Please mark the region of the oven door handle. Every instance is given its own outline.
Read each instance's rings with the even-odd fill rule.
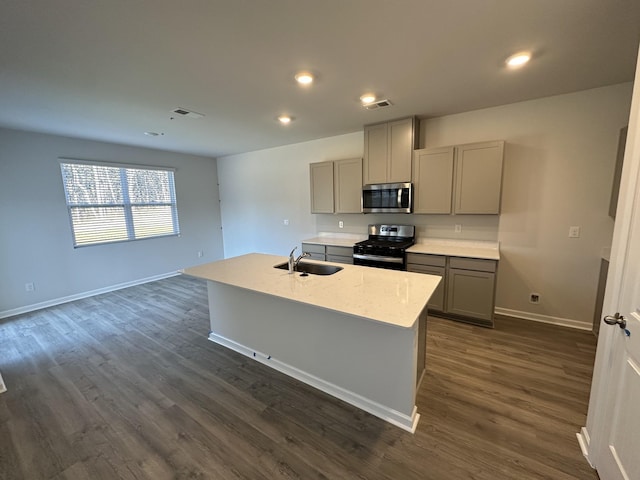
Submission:
[[[404,263],[404,258],[374,255],[356,254],[354,252],[353,257],[354,259],[367,260],[384,262],[389,263],[397,263],[401,264]]]

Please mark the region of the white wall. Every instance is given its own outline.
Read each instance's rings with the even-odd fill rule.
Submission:
[[[303,239],[316,236],[318,217],[310,213],[310,198],[309,163],[362,156],[363,144],[363,132],[329,138],[220,158],[218,162],[225,257],[231,257],[250,252],[258,252],[285,255]],[[290,221],[288,227],[282,222],[286,219]]]
[[[222,258],[223,254],[217,182],[216,160],[210,158],[6,129],[0,129],[0,270],[0,317],[27,310],[32,306],[152,277],[169,274],[187,266]],[[176,167],[175,180],[181,236],[168,237],[74,249],[59,166],[58,157]],[[35,292],[25,292],[27,282],[35,284]],[[202,258],[196,257],[199,250],[205,252]]]
[[[628,121],[633,84],[629,83],[433,119],[423,124],[425,146],[433,146],[472,142],[488,139],[502,139],[506,140],[503,196],[498,235],[501,246],[501,258],[497,289],[496,306],[507,313],[527,312],[553,321],[554,317],[592,323],[592,318],[602,249],[611,245],[614,221],[608,216],[608,210],[619,131]],[[581,226],[581,238],[567,238],[570,225]],[[528,302],[529,295],[532,291],[541,294],[541,302],[537,306]]]
[[[421,146],[440,146],[499,139],[506,140],[503,203],[503,213],[499,216],[375,215],[313,215],[309,213],[309,163],[361,156],[363,152],[363,136],[361,132],[217,159],[226,257],[254,251],[286,255],[293,246],[321,231],[365,233],[367,224],[385,222],[415,224],[419,236],[497,240],[501,242],[502,259],[498,278],[497,307],[506,313],[551,321],[569,320],[589,324],[592,320],[601,249],[610,245],[613,223],[607,214],[619,129],[627,123],[632,84],[607,87],[421,121]],[[567,238],[569,225],[581,225],[583,234],[577,239]],[[539,305],[529,304],[530,292],[540,293],[542,301]],[[455,223],[463,224],[462,235],[454,234]],[[338,220],[346,222],[343,230],[338,229]],[[289,226],[283,226],[283,219],[289,219]]]

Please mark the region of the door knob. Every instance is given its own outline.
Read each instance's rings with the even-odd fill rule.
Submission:
[[[625,318],[617,312],[612,316],[608,315],[603,318],[604,322],[609,325],[618,325],[622,330],[626,329],[626,325],[627,323]]]

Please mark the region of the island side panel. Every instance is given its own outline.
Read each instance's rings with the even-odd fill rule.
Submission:
[[[249,355],[256,351],[256,359],[305,381],[305,373],[352,394],[354,402],[349,395],[337,395],[333,390],[314,385],[353,404],[400,426],[411,431],[417,421],[415,405],[418,352],[418,320],[411,329],[385,324],[220,283],[208,281],[212,340],[226,339],[246,348],[237,350]],[[383,413],[362,406],[369,403],[383,407]],[[277,368],[281,363],[293,370]],[[304,375],[296,375],[296,370]],[[396,416],[395,421],[388,416]]]

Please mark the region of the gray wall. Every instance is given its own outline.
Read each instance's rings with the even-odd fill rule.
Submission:
[[[614,222],[607,214],[619,129],[628,122],[632,87],[630,83],[426,120],[422,122],[421,145],[431,147],[501,139],[506,141],[502,216],[372,215],[310,215],[308,163],[361,156],[363,152],[363,132],[226,157],[217,159],[220,178],[225,251],[227,257],[254,251],[286,255],[293,246],[321,231],[365,234],[367,224],[388,221],[416,225],[418,236],[491,240],[500,240],[502,256],[498,278],[497,305],[499,311],[517,316],[558,323],[589,325],[592,319],[601,249],[610,245]],[[581,225],[582,235],[577,239],[568,239],[569,225]],[[530,292],[540,293],[540,305],[529,304]],[[454,233],[454,224],[462,224],[462,234]],[[344,229],[337,228],[340,220],[344,221]]]
[[[0,128],[0,317],[26,310],[30,307],[111,287],[169,274],[185,267],[222,258],[223,254],[216,163],[214,159],[175,153]],[[144,240],[74,249],[61,178],[58,157],[175,167],[176,190],[181,236]],[[25,283],[35,283],[34,292],[25,292]],[[203,251],[204,257],[198,258],[197,251]]]

